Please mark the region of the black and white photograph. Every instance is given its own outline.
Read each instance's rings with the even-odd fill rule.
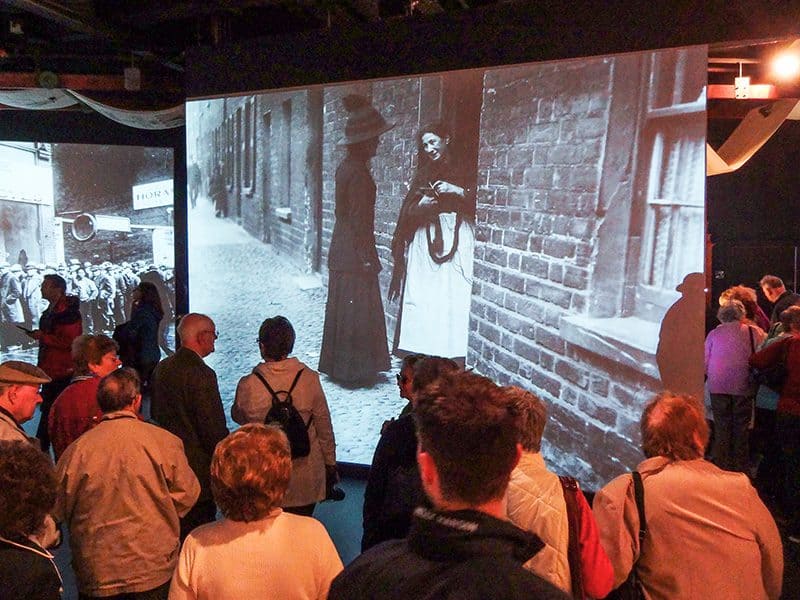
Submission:
[[[638,412],[645,399],[663,387],[690,392],[702,391],[706,85],[707,48],[688,48],[454,72],[190,100],[187,106],[189,298],[191,310],[210,314],[218,328],[217,351],[207,359],[219,376],[220,392],[229,414],[238,381],[259,363],[258,327],[265,318],[284,315],[297,331],[292,355],[319,372],[334,423],[339,461],[369,464],[384,421],[396,417],[404,405],[398,372],[401,359],[410,354],[442,355],[505,385],[519,385],[546,397],[551,415],[547,460],[595,485],[638,461]]]
[[[0,141],[0,340],[0,360],[20,360],[36,363],[40,343],[30,333],[39,330],[42,316],[52,303],[41,287],[47,275],[56,275],[65,282],[65,306],[80,312],[82,333],[110,335],[139,317],[143,288],[162,312],[157,341],[163,357],[174,351],[175,290],[174,285],[174,161],[172,149],[123,146],[37,142]]]

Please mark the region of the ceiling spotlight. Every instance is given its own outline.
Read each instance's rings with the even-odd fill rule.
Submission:
[[[772,62],[772,73],[777,79],[784,80],[788,80],[796,78],[800,75],[800,54],[796,51],[786,51],[775,56]]]

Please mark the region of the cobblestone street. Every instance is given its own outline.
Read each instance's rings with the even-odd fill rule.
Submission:
[[[197,208],[189,212],[189,271],[191,311],[208,313],[215,321],[220,335],[215,352],[206,361],[217,373],[230,429],[238,426],[229,418],[238,379],[249,372],[260,360],[257,342],[258,327],[264,318],[281,314],[291,321],[298,337],[292,354],[313,368],[317,367],[322,334],[326,293],[319,275],[304,273],[269,245],[259,242],[230,220],[214,218],[209,201],[199,197]],[[397,415],[405,402],[398,397],[394,375],[399,361],[393,358],[393,370],[384,374],[383,380],[372,388],[354,390],[341,387],[321,374],[322,383],[331,411],[337,443],[337,457],[340,461],[370,464],[383,420]]]

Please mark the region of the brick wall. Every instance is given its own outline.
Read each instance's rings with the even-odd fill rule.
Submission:
[[[559,334],[562,316],[585,313],[592,290],[593,263],[600,221],[600,184],[610,120],[609,107],[613,92],[614,57],[573,63],[528,66],[486,73],[479,154],[475,271],[468,363],[500,383],[520,385],[541,394],[548,402],[550,416],[545,434],[545,453],[557,467],[578,477],[588,486],[599,486],[642,459],[638,447],[638,415],[651,386],[642,382],[642,375],[565,341]]]

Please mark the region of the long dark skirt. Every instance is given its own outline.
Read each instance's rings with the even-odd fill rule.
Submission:
[[[329,283],[322,343],[320,355],[319,370],[334,379],[350,385],[372,385],[375,381],[377,373],[390,369],[390,364],[383,307],[377,273],[330,271]]]

